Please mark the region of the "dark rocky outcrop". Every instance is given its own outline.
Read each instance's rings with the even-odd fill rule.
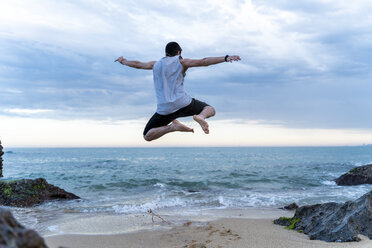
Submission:
[[[372,184],[372,164],[362,166],[353,168],[348,172],[339,177],[339,178],[335,179],[336,184],[339,185],[348,186],[353,185],[368,184]]]
[[[359,241],[358,235],[361,234],[370,238],[372,238],[372,191],[353,201],[348,201],[344,203],[336,203],[332,202],[323,204],[319,204],[307,206],[303,206],[297,209],[293,218],[288,218],[282,217],[274,221],[275,224],[286,226],[287,229],[292,229],[309,235],[310,239],[315,239],[330,242],[340,242]]]
[[[10,211],[0,208],[0,247],[29,248],[47,248],[47,247],[42,237],[36,232],[30,229],[27,229],[17,222],[15,218],[12,215]]]
[[[44,178],[39,178],[37,179],[24,179],[13,181],[0,181],[0,205],[20,207],[29,207],[34,205],[43,203],[44,201],[62,199],[66,200],[75,199],[79,199],[79,197],[75,195],[53,185],[48,183]]]
[[[294,210],[300,207],[294,202],[290,204],[280,208],[280,209],[287,210]]]
[[[4,154],[3,150],[3,146],[1,144],[1,140],[0,142],[0,177],[3,177],[2,168],[3,170],[3,162],[2,155]]]

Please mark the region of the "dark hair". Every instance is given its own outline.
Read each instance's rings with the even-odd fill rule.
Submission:
[[[170,42],[166,45],[165,49],[165,53],[167,57],[168,56],[172,57],[176,55],[177,55],[178,51],[182,51],[182,50],[180,46],[177,42]]]

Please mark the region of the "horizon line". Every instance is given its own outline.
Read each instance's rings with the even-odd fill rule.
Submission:
[[[372,146],[372,144],[348,145],[256,145],[258,146],[253,145],[231,146],[17,146],[5,147],[2,143],[3,147],[3,150],[16,149],[73,149],[109,149],[132,148],[150,148],[148,149],[157,148],[302,148],[300,147],[306,148],[317,147],[322,148],[322,147],[326,148],[337,147],[365,147]]]

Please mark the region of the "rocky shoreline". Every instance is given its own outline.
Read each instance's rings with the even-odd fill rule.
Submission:
[[[308,235],[310,239],[322,240],[329,242],[341,242],[360,241],[359,235],[363,235],[372,240],[372,191],[366,194],[354,201],[348,201],[344,203],[337,203],[333,202],[304,206],[297,208],[294,216],[291,218],[282,217],[278,219],[274,220],[274,224],[285,226],[288,230],[294,230]],[[364,184],[372,184],[372,163],[366,165],[357,167],[352,169],[348,172],[335,179],[336,185],[344,186],[348,186]],[[294,206],[297,204],[293,203],[288,206]],[[288,209],[287,206],[283,209]]]
[[[291,230],[295,230],[308,235],[310,239],[322,240],[329,242],[342,242],[359,241],[360,239],[357,235],[363,235],[371,239],[372,237],[372,190],[366,194],[354,201],[348,201],[344,203],[340,203],[330,202],[328,203],[303,206],[297,209],[294,216],[291,218],[280,218],[275,220],[273,223],[284,226]]]
[[[36,179],[23,179],[10,181],[4,180],[0,180],[0,205],[4,206],[21,207],[30,207],[39,204],[41,204],[46,201],[57,200],[69,200],[81,198],[74,194],[48,183],[45,178],[38,178]],[[24,227],[13,217],[10,211],[0,207],[0,247],[11,247],[34,248],[47,248],[43,238],[35,231]],[[0,140],[0,177],[2,177],[3,162],[2,155],[4,154],[2,145]]]
[[[3,170],[3,162],[2,155],[4,154],[3,150],[3,146],[1,144],[1,140],[0,142],[0,177],[3,177],[2,168]]]
[[[55,200],[71,200],[81,198],[74,194],[66,191],[60,188],[48,183],[44,178],[38,178],[36,179],[24,179],[12,181],[0,181],[0,204],[5,206],[22,207],[30,207],[35,205],[40,204],[46,201]]]
[[[336,184],[342,186],[348,186],[366,184],[372,184],[372,164],[368,164],[362,166],[356,167],[352,169],[348,172],[335,179]]]
[[[10,211],[0,208],[0,247],[11,247],[34,248],[48,248],[44,240],[36,231],[26,228],[19,223],[12,215]]]

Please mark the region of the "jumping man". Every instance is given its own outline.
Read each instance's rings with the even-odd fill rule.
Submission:
[[[129,61],[121,56],[115,61],[127,66],[139,69],[153,70],[153,76],[155,89],[157,100],[157,109],[155,113],[148,122],[143,133],[145,141],[151,141],[157,139],[166,134],[174,131],[189,132],[195,131],[175,119],[181,117],[192,116],[195,121],[199,123],[204,133],[209,134],[209,127],[205,119],[215,115],[215,109],[206,103],[200,101],[190,97],[184,90],[183,85],[187,69],[193,67],[207,66],[225,62],[239,61],[240,57],[235,55],[231,56],[228,55],[220,57],[209,57],[201,59],[183,59],[181,56],[182,49],[177,42],[171,42],[166,45],[165,51],[166,56],[157,61],[146,62],[134,61]]]

